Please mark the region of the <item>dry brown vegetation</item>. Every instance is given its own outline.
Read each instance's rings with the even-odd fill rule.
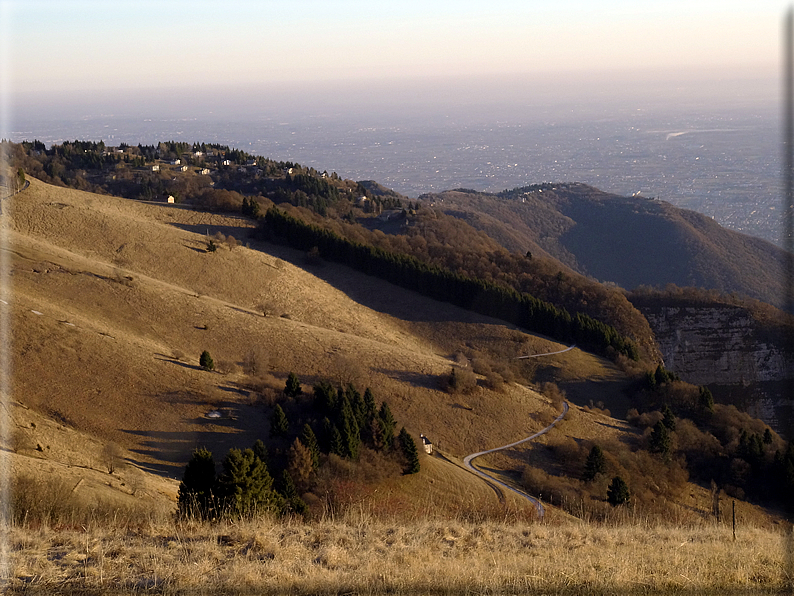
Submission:
[[[229,522],[216,525],[168,522],[149,517],[112,528],[97,526],[64,530],[5,527],[11,549],[12,576],[9,593],[47,594],[59,591],[106,593],[116,590],[165,593],[350,594],[403,594],[520,593],[599,594],[634,593],[656,594],[775,593],[791,588],[786,549],[790,547],[791,534],[743,526],[733,542],[729,526],[718,524],[674,527],[643,523],[630,517],[613,524],[597,525],[569,522],[551,525],[510,521],[472,522],[430,519],[390,521],[374,519],[365,507],[310,524],[298,522]]]
[[[504,364],[514,356],[559,351],[567,346],[413,294],[332,264],[304,270],[304,254],[248,239],[253,223],[243,218],[138,202],[53,187],[33,179],[29,190],[3,203],[2,249],[12,290],[1,307],[14,335],[9,354],[13,376],[2,448],[16,479],[16,516],[6,528],[13,565],[6,579],[14,590],[125,589],[174,591],[249,588],[274,593],[549,590],[598,593],[638,586],[648,590],[782,586],[780,539],[770,516],[751,506],[742,509],[745,531],[735,545],[726,544],[726,528],[708,523],[709,491],[684,482],[681,528],[658,529],[659,516],[625,510],[600,516],[608,525],[588,527],[549,506],[546,525],[536,525],[531,506],[496,491],[458,466],[457,457],[511,442],[541,429],[558,411],[563,390],[571,397],[614,394],[629,381],[618,367],[577,349],[545,359]],[[380,461],[332,462],[325,480],[332,498],[314,500],[311,523],[262,521],[201,525],[172,521],[178,481],[194,447],[207,447],[220,455],[231,447],[247,447],[269,432],[268,414],[292,370],[307,388],[321,379],[372,387],[377,400],[387,400],[400,426],[428,435],[447,458],[423,457],[420,474],[394,477]],[[512,471],[530,462],[554,477],[562,464],[574,468],[592,441],[609,445],[641,434],[625,423],[574,407],[557,431],[536,444],[489,457],[489,465]],[[454,366],[474,377],[468,394],[447,393],[441,382]],[[217,371],[202,371],[198,358],[204,349],[213,354]],[[512,380],[558,381],[542,393]],[[205,251],[208,236],[234,240],[212,254]],[[695,442],[699,436],[682,428],[681,440]]]

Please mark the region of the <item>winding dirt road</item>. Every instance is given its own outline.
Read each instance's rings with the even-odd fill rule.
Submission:
[[[472,465],[472,461],[478,457],[488,454],[511,448],[534,439],[546,433],[554,427],[558,422],[564,418],[569,408],[567,401],[563,401],[563,411],[550,425],[530,436],[507,445],[471,454],[465,457],[463,461],[464,465],[468,470],[486,480],[487,482],[495,484],[502,488],[509,490],[530,501],[536,508],[539,518],[543,519],[545,510],[540,500],[520,490],[508,485],[494,477],[476,468]]]

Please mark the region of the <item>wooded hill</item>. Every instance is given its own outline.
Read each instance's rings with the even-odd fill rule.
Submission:
[[[462,189],[421,196],[421,203],[462,219],[478,230],[482,230],[510,251],[526,252],[553,257],[578,272],[604,282],[612,282],[630,290],[642,285],[662,287],[669,283],[737,293],[781,307],[783,303],[783,250],[766,241],[724,228],[708,217],[658,200],[639,197],[620,197],[577,182],[527,186],[495,194]]]
[[[429,266],[525,294],[567,313],[563,318],[584,317],[613,328],[621,338],[605,343],[621,353],[655,363],[659,358],[648,323],[620,291],[585,278],[553,258],[510,252],[485,234],[478,233],[463,221],[411,202],[371,181],[361,184],[293,163],[277,162],[221,146],[167,142],[154,146],[127,147],[110,151],[102,144],[76,141],[47,149],[37,142],[4,145],[13,165],[53,183],[106,192],[130,198],[164,200],[167,194],[199,208],[243,213],[257,218],[273,204],[297,207],[290,215],[326,229],[347,240],[418,260]],[[185,171],[171,163],[181,156],[192,165]],[[208,165],[209,174],[198,174]],[[575,337],[566,331],[560,337]],[[235,167],[221,165],[229,160]],[[153,173],[152,163],[161,169]]]

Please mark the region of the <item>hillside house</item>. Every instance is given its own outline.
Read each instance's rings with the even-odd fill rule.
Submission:
[[[183,165],[176,169],[178,169],[178,171],[185,172],[188,170],[188,166],[187,165]]]
[[[171,204],[175,203],[175,197],[171,195],[168,195],[166,198],[165,202]]]
[[[179,165],[181,164],[181,160],[179,159],[175,159],[170,162],[171,165]]]
[[[433,445],[431,441],[423,434],[421,434],[420,437],[422,441],[424,449],[427,454],[432,454],[433,450]]]
[[[208,175],[210,174],[210,170],[207,168],[203,168],[197,172],[201,175]]]
[[[221,162],[221,165],[226,166],[231,166],[231,161],[227,159],[226,159]]]
[[[155,164],[151,166],[151,171],[155,172],[159,172],[160,170],[160,166],[159,164]]]

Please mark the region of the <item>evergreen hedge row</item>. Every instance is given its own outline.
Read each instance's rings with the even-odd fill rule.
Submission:
[[[266,213],[263,222],[263,231],[269,239],[287,244],[297,249],[308,251],[316,247],[323,259],[345,264],[357,270],[437,300],[447,302],[468,310],[503,320],[537,333],[605,355],[610,347],[636,361],[639,356],[635,345],[612,327],[579,312],[572,316],[568,311],[511,288],[453,272],[447,269],[429,264],[409,255],[392,252],[346,239],[332,231],[302,221],[272,206]]]

